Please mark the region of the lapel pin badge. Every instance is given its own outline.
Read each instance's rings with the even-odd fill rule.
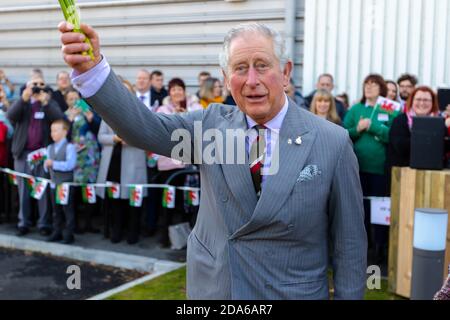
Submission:
[[[290,145],[292,145],[293,141],[292,143],[292,139],[288,139],[287,143]]]
[[[295,140],[295,142],[297,145],[301,145],[302,143],[302,139],[303,138],[299,137]]]

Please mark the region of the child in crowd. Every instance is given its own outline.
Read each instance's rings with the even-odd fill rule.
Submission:
[[[57,186],[66,183],[73,182],[73,174],[77,158],[77,154],[75,146],[67,141],[67,137],[70,127],[69,123],[65,120],[60,119],[53,122],[51,126],[51,136],[54,142],[47,147],[47,159],[44,164],[44,169],[50,172],[51,182]],[[74,236],[73,236],[75,224],[74,217],[74,211],[70,188],[68,194],[69,199],[67,205],[58,205],[56,200],[58,189],[57,187],[56,192],[52,189],[51,197],[53,208],[53,232],[48,239],[49,242],[61,241],[65,244],[70,244],[74,242]],[[65,217],[65,227],[62,226]]]

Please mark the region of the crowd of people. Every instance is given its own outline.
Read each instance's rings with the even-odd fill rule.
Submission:
[[[72,86],[69,73],[63,71],[58,73],[54,90],[47,85],[42,70],[36,69],[31,72],[29,81],[18,90],[1,69],[0,72],[0,166],[33,176],[50,178],[54,183],[47,195],[38,200],[32,199],[26,181],[18,178],[17,195],[7,181],[6,176],[2,174],[2,211],[11,210],[4,206],[6,196],[16,202],[18,214],[17,235],[26,236],[35,224],[41,234],[49,241],[62,241],[69,244],[75,240],[74,234],[86,232],[98,233],[100,225],[96,219],[103,199],[108,198],[104,188],[98,188],[97,194],[101,201],[94,203],[83,201],[82,188],[71,188],[69,204],[63,205],[55,199],[56,185],[63,182],[72,182],[81,184],[112,183],[124,185],[153,183],[164,184],[171,175],[188,167],[181,162],[130,146],[107,125],[89,106]],[[305,97],[297,90],[293,80],[284,91],[301,108],[307,109],[316,115],[347,129],[354,144],[354,150],[359,162],[361,183],[365,197],[388,197],[390,190],[390,171],[393,166],[409,166],[410,143],[413,118],[417,116],[444,117],[447,129],[450,134],[450,106],[444,111],[439,110],[436,91],[426,86],[419,86],[416,76],[404,74],[396,81],[387,80],[377,74],[368,75],[363,82],[361,99],[352,105],[346,92],[334,97],[334,77],[330,74],[322,74],[318,78],[315,90]],[[123,84],[152,112],[170,114],[205,109],[216,103],[235,105],[233,98],[227,91],[220,79],[212,77],[209,72],[203,71],[198,74],[198,90],[194,95],[187,92],[185,82],[179,78],[172,78],[165,89],[163,72],[156,70],[152,72],[143,69],[138,71],[134,84],[121,77]],[[138,243],[140,236],[154,236],[157,232],[161,209],[162,191],[154,188],[144,189],[144,205],[140,207],[130,206],[130,192],[122,186],[119,197],[108,199],[110,220],[107,227],[111,230],[110,240],[115,244],[125,239],[130,244]],[[388,228],[370,224],[370,203],[365,199],[366,225],[370,243],[378,260],[386,260]],[[47,147],[47,160],[39,165],[30,165],[28,154]],[[174,180],[174,185],[198,187],[200,182],[197,175],[181,176]],[[173,214],[178,213],[183,219],[196,214],[194,210],[178,199]],[[398,108],[386,110],[376,107],[379,97],[385,97],[397,103]]]
[[[97,214],[103,210],[108,210],[109,219],[106,226],[110,233],[110,242],[117,243],[125,239],[130,244],[138,243],[140,236],[154,236],[157,232],[161,209],[162,190],[151,188],[143,190],[144,203],[140,206],[131,206],[128,186],[132,184],[164,184],[171,175],[187,167],[177,161],[132,147],[117,135],[90,107],[73,87],[68,72],[58,72],[55,90],[47,84],[41,70],[33,69],[29,81],[16,91],[16,87],[0,69],[0,167],[35,177],[47,178],[54,182],[46,193],[38,200],[31,197],[28,181],[17,178],[17,188],[8,184],[6,174],[1,175],[1,220],[11,216],[10,211],[17,209],[17,236],[26,236],[35,225],[42,236],[52,242],[61,241],[67,244],[74,243],[74,235],[86,232],[99,233],[101,225],[105,221]],[[150,72],[144,69],[137,72],[135,84],[122,78],[123,84],[142,101],[145,106],[154,112],[170,114],[202,109],[208,107],[209,102],[223,102],[221,84],[204,71],[199,77],[200,93],[192,95],[188,94],[183,79],[175,78],[168,82],[168,90],[164,86],[164,74],[157,70]],[[70,187],[68,204],[61,204],[57,196],[57,186],[63,183],[72,183],[83,185],[109,183],[121,185],[120,196],[108,198],[105,188],[96,188],[96,194],[100,199],[94,203],[84,200],[82,187]],[[178,214],[181,220],[195,221],[195,208],[184,203],[182,194],[178,194],[177,206],[169,214]],[[181,176],[170,184],[199,187],[199,179],[197,175]],[[37,164],[30,163],[29,155],[46,147],[46,160]]]
[[[347,129],[354,145],[354,150],[359,162],[360,179],[364,197],[365,223],[368,234],[369,246],[372,250],[374,259],[379,263],[385,263],[387,259],[389,231],[389,227],[370,224],[370,202],[369,197],[390,197],[390,178],[392,167],[410,167],[411,132],[413,124],[413,118],[425,116],[445,118],[446,133],[450,136],[450,106],[440,111],[437,94],[430,86],[418,85],[418,79],[412,74],[402,74],[397,81],[387,80],[378,74],[370,74],[364,79],[361,100],[349,106],[348,95],[344,93],[335,97],[331,94],[334,87],[333,75],[324,74],[319,77],[317,84],[317,90],[305,98],[311,112]],[[380,97],[384,97],[396,103],[397,107],[384,109],[376,106]],[[447,153],[447,162],[450,157]]]

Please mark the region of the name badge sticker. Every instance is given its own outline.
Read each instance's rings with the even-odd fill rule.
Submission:
[[[41,120],[45,118],[45,113],[43,112],[37,112],[34,114],[34,118],[37,120]]]
[[[379,113],[378,116],[378,121],[383,122],[385,122],[389,121],[389,115],[384,113]]]

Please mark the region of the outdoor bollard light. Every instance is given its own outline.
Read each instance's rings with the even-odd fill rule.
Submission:
[[[416,209],[415,214],[413,239],[413,261],[411,285],[411,300],[432,300],[434,295],[442,287],[443,281],[445,255],[448,220],[448,212],[444,210],[434,209]]]

